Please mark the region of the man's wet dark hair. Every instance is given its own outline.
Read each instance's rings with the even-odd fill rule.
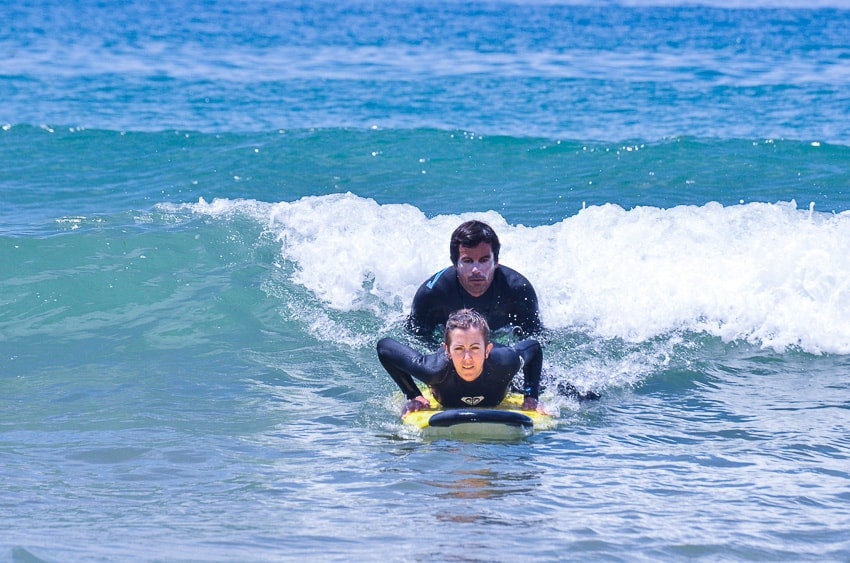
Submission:
[[[456,265],[459,261],[460,247],[472,248],[477,246],[482,243],[486,243],[490,245],[493,253],[493,259],[494,263],[498,263],[500,244],[498,237],[493,229],[487,224],[483,222],[475,220],[471,220],[463,223],[456,228],[451,237],[450,244],[450,251],[451,263]]]

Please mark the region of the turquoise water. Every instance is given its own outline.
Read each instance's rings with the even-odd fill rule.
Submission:
[[[556,2],[179,2],[42,2],[0,8],[0,230],[0,558],[10,561],[525,560],[848,560],[849,541],[850,325],[850,12],[828,2],[576,5]],[[557,429],[514,444],[422,440],[397,421],[401,398],[375,358],[374,345],[383,335],[403,336],[402,322],[419,282],[448,263],[448,237],[458,223],[473,216],[490,222],[503,240],[501,262],[525,273],[537,289],[546,326],[544,380],[600,392],[601,401],[582,405],[544,391],[543,400],[560,417]]]

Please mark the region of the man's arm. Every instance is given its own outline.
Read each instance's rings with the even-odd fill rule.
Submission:
[[[506,267],[500,267],[504,275],[503,284],[500,289],[509,324],[519,329],[519,335],[522,339],[538,335],[543,329],[539,308],[537,295],[531,283],[523,276],[514,270]]]
[[[437,326],[428,313],[428,308],[423,305],[424,299],[417,293],[412,305],[410,313],[405,324],[405,330],[409,333],[422,339],[430,343],[433,339],[433,334]]]
[[[430,278],[419,287],[415,295],[411,306],[411,310],[404,327],[408,333],[418,337],[428,344],[435,344],[441,342],[441,335],[434,335],[438,327],[446,322],[449,312],[447,307],[457,299],[451,299],[451,294],[449,290],[454,274],[454,269],[450,267],[439,272]]]
[[[533,339],[526,339],[513,345],[514,350],[519,354],[523,361],[523,374],[524,378],[523,393],[526,396],[538,398],[540,389],[540,381],[542,374],[542,349],[538,341]]]
[[[537,294],[529,282],[523,288],[519,295],[517,325],[522,329],[525,337],[533,336],[539,334],[543,329],[542,323],[540,316]]]

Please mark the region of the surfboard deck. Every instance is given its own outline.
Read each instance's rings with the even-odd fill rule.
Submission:
[[[408,413],[402,418],[404,424],[419,429],[423,437],[434,438],[508,440],[521,439],[532,435],[536,431],[548,430],[555,427],[556,421],[552,416],[534,411],[522,410],[523,395],[511,393],[499,406],[491,408],[463,408],[445,409],[441,407],[421,410]],[[422,393],[434,406],[439,404],[427,390]]]

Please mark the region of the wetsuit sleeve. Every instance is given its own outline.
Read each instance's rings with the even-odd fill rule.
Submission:
[[[527,338],[540,333],[543,329],[539,311],[539,306],[537,294],[528,279],[516,271],[508,267],[499,265],[493,287],[496,292],[496,300],[497,306],[487,315],[491,330],[497,330],[510,324],[514,333],[521,338]]]
[[[377,351],[379,360],[384,368],[396,383],[408,399],[412,399],[422,394],[413,377],[428,385],[436,382],[444,378],[449,365],[449,361],[445,353],[422,354],[414,349],[391,338],[384,338],[377,343]]]
[[[441,335],[435,335],[436,330],[445,323],[451,311],[462,308],[456,304],[457,299],[451,290],[454,273],[454,269],[450,267],[435,274],[419,287],[414,297],[411,307],[411,311],[405,324],[406,330],[411,334],[422,339],[429,344],[437,344],[441,339]]]
[[[407,319],[405,327],[409,333],[421,338],[432,340],[434,331],[436,330],[437,324],[429,313],[429,308],[426,303],[427,299],[423,294],[421,287],[413,301],[410,314]]]
[[[523,360],[523,374],[524,378],[523,391],[524,396],[536,399],[539,397],[543,357],[541,346],[537,340],[532,339],[528,339],[516,343],[513,347]]]
[[[527,280],[521,287],[516,289],[516,297],[515,306],[516,316],[515,323],[523,332],[522,336],[526,337],[537,334],[542,331],[542,323],[540,319],[538,300],[535,290]]]

